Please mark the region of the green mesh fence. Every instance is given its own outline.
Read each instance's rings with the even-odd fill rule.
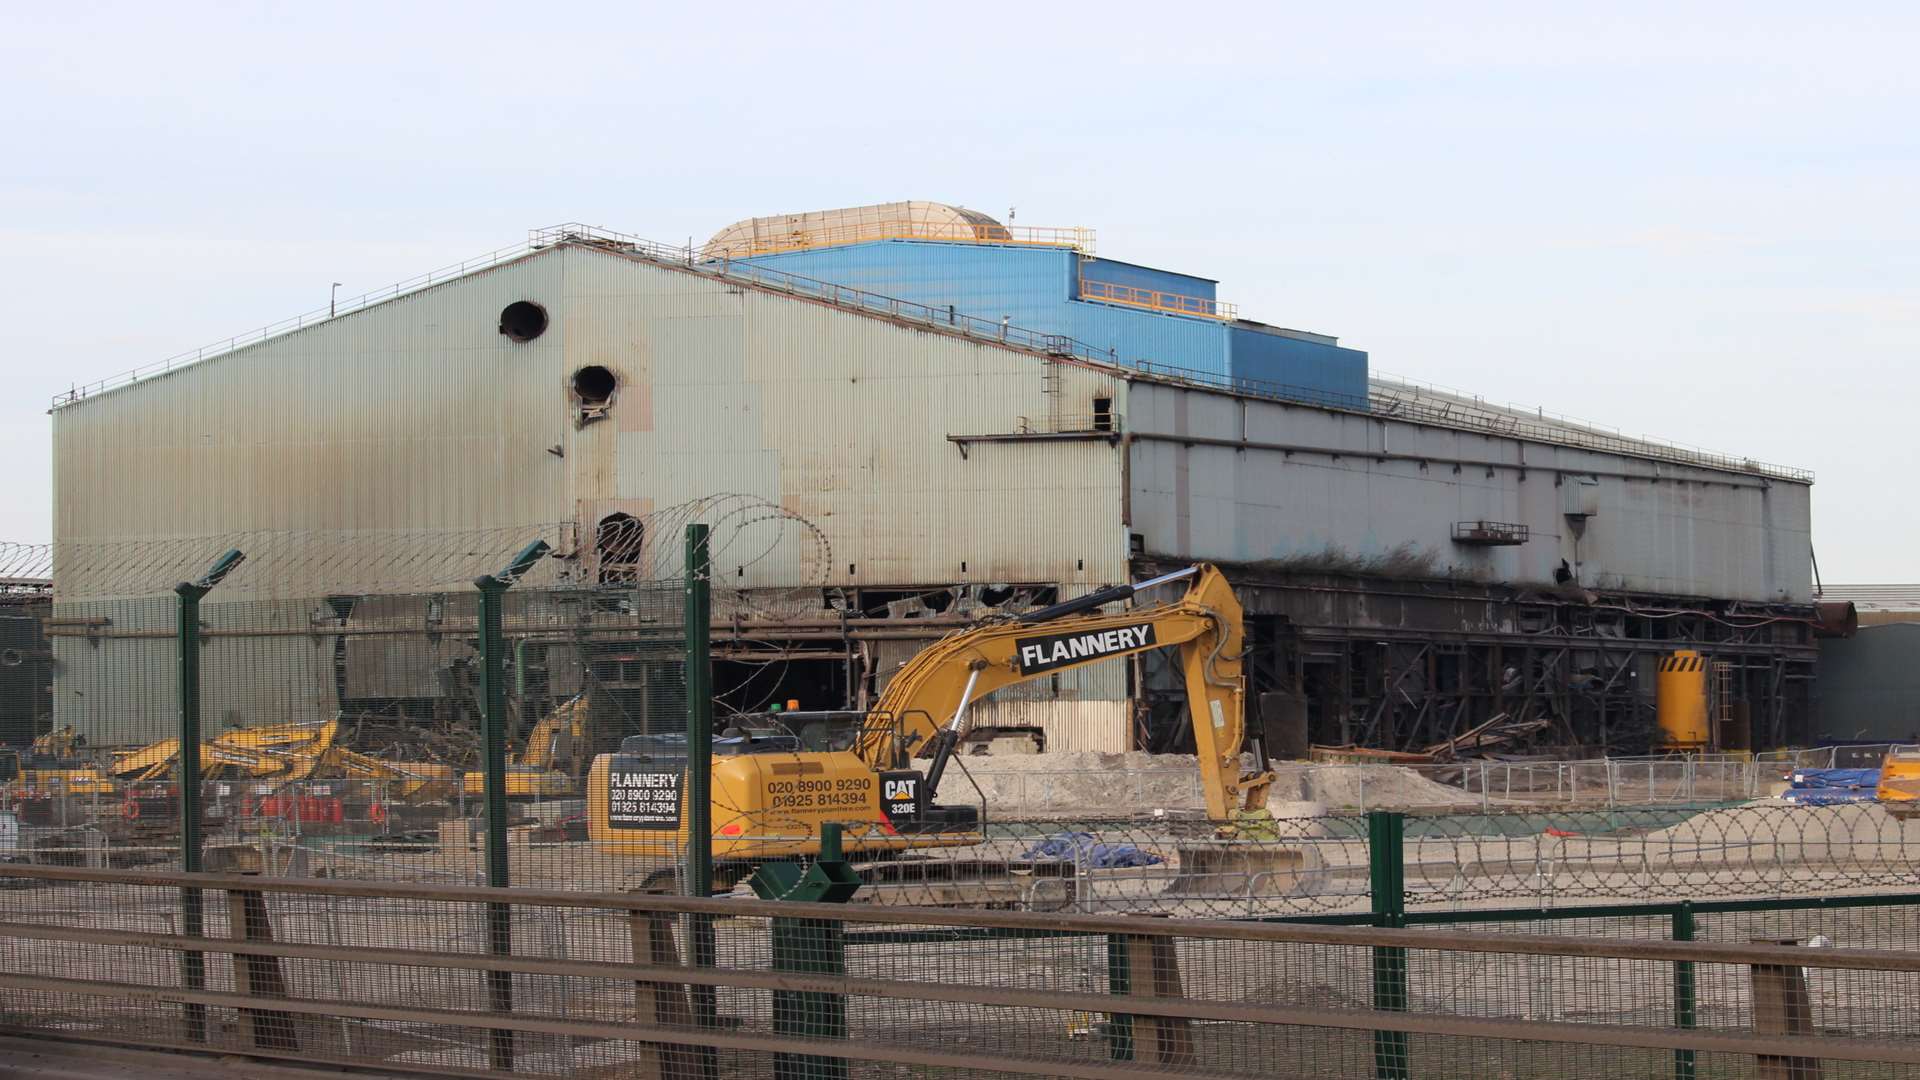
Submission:
[[[677,779],[664,803],[611,780],[604,764],[617,753],[669,778],[684,772],[688,708],[683,584],[616,542],[591,581],[528,577],[504,593],[500,662],[508,749],[505,855],[518,900],[206,888],[196,925],[179,885],[0,876],[0,942],[13,966],[0,985],[0,1025],[251,1051],[286,1050],[353,1063],[566,1076],[619,1076],[661,1066],[660,1041],[565,1030],[565,1023],[661,1025],[817,1040],[819,1055],[721,1044],[692,1074],[720,1076],[1080,1075],[1120,1065],[1210,1076],[1770,1076],[1775,1065],[1749,1054],[1342,1024],[1327,1010],[1646,1031],[1753,1032],[1775,1022],[1783,985],[1808,1036],[1903,1045],[1916,1025],[1920,974],[1826,962],[1851,950],[1915,951],[1920,942],[1920,827],[1871,804],[1803,808],[1770,801],[1614,806],[1494,792],[1485,769],[1433,770],[1428,785],[1459,784],[1463,799],[1445,811],[1395,816],[1391,835],[1366,810],[1387,790],[1361,772],[1355,801],[1222,827],[1195,808],[1190,777],[977,769],[958,759],[942,797],[977,808],[978,822],[903,836],[856,814],[844,821],[856,920],[708,911],[647,922],[598,898],[685,891]],[[467,887],[486,881],[479,591],[458,581],[425,593],[349,589],[296,599],[237,575],[198,608],[204,868],[270,882]],[[54,600],[0,650],[0,694],[12,699],[5,857],[32,866],[162,871],[182,866],[178,598],[144,595]],[[925,908],[1154,923],[1227,919],[1415,926],[1427,934],[1562,935],[1588,943],[1788,944],[1808,958],[1766,984],[1750,965],[1583,953],[1247,940],[1189,923],[1178,934],[939,922]],[[716,690],[723,740],[786,739],[764,761],[803,764],[790,750],[844,747],[847,730],[816,719],[743,734],[734,723],[765,724],[776,683],[743,664]],[[824,873],[817,834],[765,832],[763,847],[735,844],[729,826],[765,811],[718,792],[713,805],[717,889],[745,903],[748,873],[774,861]],[[174,934],[246,939],[257,932],[285,945],[527,960],[509,973],[298,951],[277,958],[277,990],[257,960],[214,955],[190,973]],[[1300,1013],[1205,1017],[1180,1026],[1088,997],[1151,995]],[[1604,771],[1609,803],[1645,775],[1645,796],[1750,788],[1637,762]],[[629,969],[582,974],[571,962],[666,965],[729,972],[662,998]],[[395,1009],[392,1017],[277,1012],[216,998],[237,993]],[[756,976],[770,971],[870,981],[837,992],[784,989]],[[1825,1076],[1907,1076],[1912,1065],[1841,1057]],[[1102,813],[1055,809],[1051,791],[1102,789]],[[394,1019],[407,1008],[482,1013],[494,1024]],[[913,1050],[900,1061],[849,1054],[848,1042]],[[121,581],[97,553],[88,566],[101,581]],[[111,1001],[71,980],[118,985]],[[445,563],[497,566],[488,551]]]

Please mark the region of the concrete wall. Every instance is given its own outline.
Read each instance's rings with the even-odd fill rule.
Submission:
[[[1808,485],[1320,409],[1136,382],[1128,397],[1130,531],[1142,535],[1148,552],[1237,561],[1277,560],[1307,567],[1365,564],[1387,572],[1446,575],[1520,584],[1551,584],[1563,559],[1587,588],[1745,600],[1807,602],[1810,598]],[[1454,524],[1477,519],[1527,525],[1532,539],[1517,547],[1475,547],[1452,542]],[[1581,531],[1565,512],[1583,502],[1593,511]]]

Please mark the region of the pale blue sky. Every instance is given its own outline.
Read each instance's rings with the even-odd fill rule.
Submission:
[[[1032,223],[1096,227],[1103,255],[1212,276],[1250,318],[1338,334],[1384,370],[1679,441],[1815,469],[1815,541],[1826,580],[1920,580],[1913,418],[1920,354],[1920,140],[1916,136],[1920,10],[1909,4],[1615,4],[1584,13],[1568,5],[954,5],[938,16],[913,5],[335,5],[13,5],[0,51],[0,92],[11,107],[0,167],[0,286],[10,334],[0,367],[0,449],[17,463],[0,539],[47,538],[47,399],[53,392],[325,304],[330,281],[355,294],[524,238],[526,228],[574,219],[677,242],[748,215],[918,197],[958,203]]]

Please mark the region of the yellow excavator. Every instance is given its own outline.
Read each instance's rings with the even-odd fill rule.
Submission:
[[[1890,747],[1882,761],[1879,779],[1876,786],[1876,799],[1889,815],[1903,820],[1920,815],[1920,746],[1895,745]]]
[[[86,746],[84,737],[77,735],[70,724],[36,736],[26,754],[10,748],[0,748],[0,782],[16,783],[25,794],[103,795],[115,792],[115,783],[97,764],[79,753]]]
[[[533,727],[519,752],[510,756],[507,763],[506,789],[509,799],[557,798],[578,797],[578,777],[582,771],[590,709],[588,696],[580,693],[554,708]],[[462,782],[468,798],[484,798],[484,771],[475,770],[465,773]]]
[[[1266,770],[1264,747],[1256,747],[1256,768],[1244,771],[1240,755],[1247,741],[1242,610],[1224,576],[1212,565],[1200,564],[1136,584],[1117,586],[1041,610],[957,632],[920,651],[895,674],[872,712],[854,720],[844,749],[803,750],[797,737],[737,728],[715,739],[711,772],[713,852],[717,861],[749,866],[753,860],[817,854],[822,823],[842,823],[848,852],[878,852],[977,844],[984,840],[976,807],[937,803],[949,761],[965,733],[968,707],[994,690],[1058,672],[1161,648],[1175,647],[1185,683],[1209,818],[1223,827],[1263,810],[1273,775]],[[588,777],[588,837],[606,854],[670,858],[686,840],[684,736],[634,736],[623,741],[620,753],[596,757]],[[1178,601],[1106,614],[1098,609],[1132,598],[1143,590],[1184,580],[1188,589]]]
[[[385,781],[391,797],[411,804],[449,798],[455,778],[451,767],[435,763],[391,763],[346,749],[336,742],[340,725],[337,719],[233,729],[202,743],[202,774],[210,779],[225,775],[243,776],[279,784],[330,775]],[[168,781],[174,774],[179,747],[178,739],[168,739],[114,755],[109,770],[129,785]]]

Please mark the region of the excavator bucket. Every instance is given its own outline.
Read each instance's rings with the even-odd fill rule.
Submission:
[[[1221,827],[1212,839],[1182,841],[1176,848],[1177,874],[1164,892],[1170,895],[1239,898],[1297,895],[1317,888],[1324,871],[1324,860],[1315,846],[1299,842],[1309,833],[1297,822],[1280,823],[1264,805],[1271,774],[1256,778],[1259,808],[1240,812],[1232,823]]]
[[[1163,891],[1164,895],[1226,899],[1287,896],[1312,891],[1319,879],[1325,863],[1312,847],[1257,840],[1218,839],[1182,842],[1176,847],[1177,873]]]

